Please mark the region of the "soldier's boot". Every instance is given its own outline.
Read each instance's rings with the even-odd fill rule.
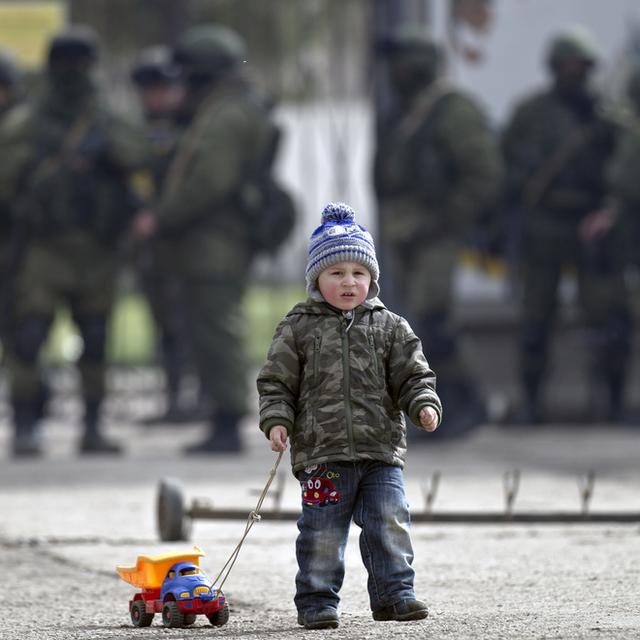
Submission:
[[[186,422],[185,417],[180,405],[180,396],[181,378],[177,368],[169,364],[165,363],[164,370],[166,407],[162,413],[153,415],[142,420],[141,424],[148,426],[156,426],[171,423]]]
[[[36,405],[37,419],[40,420],[44,419],[47,413],[47,407],[51,394],[49,386],[42,381],[39,387],[36,401]]]
[[[615,315],[609,325],[609,337],[606,361],[606,385],[608,398],[607,413],[607,419],[611,422],[620,422],[625,416],[625,392],[629,366],[630,355],[632,351],[632,322],[628,313],[624,311]]]
[[[543,415],[541,399],[541,375],[529,372],[524,374],[523,379],[523,398],[522,405],[516,417],[516,423],[524,425],[533,425],[543,423]]]
[[[608,397],[605,417],[608,422],[619,422],[623,419],[624,404],[625,374],[621,370],[620,372],[609,372],[606,382],[607,393]]]
[[[525,321],[521,338],[521,351],[520,356],[522,396],[522,403],[516,414],[514,422],[524,426],[539,424],[544,421],[542,391],[543,375],[547,368],[549,342],[551,331],[551,325],[549,321],[539,322]]]
[[[14,437],[12,447],[12,453],[14,457],[34,457],[42,455],[43,451],[40,431],[37,417],[38,411],[36,406],[33,402],[15,401],[13,403]]]
[[[101,432],[100,425],[99,409],[101,403],[96,401],[87,401],[85,405],[84,432],[79,445],[79,452],[82,454],[101,454],[116,455],[122,452],[121,447],[117,444],[104,437]]]
[[[239,453],[243,452],[243,444],[239,432],[239,428],[241,416],[236,413],[217,411],[214,415],[211,425],[211,430],[207,437],[202,441],[186,448],[185,453],[189,455],[198,454],[216,454]]]

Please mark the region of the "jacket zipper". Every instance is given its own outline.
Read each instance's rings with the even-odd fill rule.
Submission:
[[[313,371],[313,375],[314,383],[317,379],[319,369],[319,365],[320,353],[322,337],[321,335],[316,335],[314,339],[314,350]]]
[[[373,370],[375,375],[378,376],[379,371],[378,368],[378,363],[375,344],[374,336],[371,330],[368,335],[368,340],[370,347],[372,362]]]
[[[352,420],[352,412],[350,396],[350,378],[349,355],[349,330],[355,316],[350,317],[345,314],[344,317],[348,322],[347,326],[343,321],[342,328],[342,353],[344,389],[345,407],[345,420],[351,456],[355,456],[355,445]]]

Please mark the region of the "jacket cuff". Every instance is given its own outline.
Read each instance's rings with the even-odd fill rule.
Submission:
[[[438,421],[437,426],[440,427],[442,420],[442,407],[437,403],[423,399],[421,400],[417,400],[413,405],[409,413],[409,416],[414,424],[420,428],[422,428],[420,421],[419,415],[422,410],[427,407],[434,409],[438,417]]]
[[[279,425],[285,427],[289,435],[292,431],[293,424],[288,419],[280,417],[269,417],[264,420],[260,425],[261,430],[262,430],[267,438],[269,438],[270,430],[275,426]]]

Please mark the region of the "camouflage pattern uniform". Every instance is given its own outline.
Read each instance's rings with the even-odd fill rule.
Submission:
[[[474,385],[467,374],[458,352],[457,341],[451,318],[453,279],[461,251],[470,238],[475,221],[493,201],[499,190],[501,175],[501,162],[497,147],[484,117],[472,99],[454,90],[438,77],[440,50],[430,37],[412,27],[401,27],[382,47],[389,60],[392,84],[400,107],[380,124],[374,170],[374,179],[379,208],[379,230],[382,252],[385,296],[394,296],[394,304],[409,320],[422,340],[438,375],[438,392],[448,408],[446,422],[438,436],[445,437],[461,433],[483,419],[484,410]]]
[[[170,238],[152,238],[135,244],[133,262],[159,332],[160,356],[165,375],[166,407],[164,413],[145,420],[145,424],[153,424],[197,419],[196,410],[189,411],[179,397],[186,373],[192,373],[193,352],[188,332],[184,297],[179,279],[173,270],[173,246]],[[173,58],[173,50],[164,46],[154,46],[141,51],[131,72],[131,78],[140,98],[145,120],[145,134],[148,150],[148,165],[134,177],[136,191],[147,206],[153,207],[161,192],[183,128],[177,120],[183,90],[180,69]]]
[[[244,353],[244,330],[241,308],[254,255],[247,218],[238,198],[251,166],[261,157],[269,143],[273,128],[260,97],[237,71],[245,55],[244,44],[236,33],[223,27],[202,25],[185,32],[176,51],[178,61],[184,65],[187,85],[187,109],[191,110],[191,122],[181,139],[155,210],[160,234],[172,239],[173,247],[172,263],[183,285],[196,361],[202,383],[213,408],[210,434],[205,441],[189,448],[188,453],[239,451],[241,446],[238,430],[239,419],[247,412],[247,369]]]
[[[278,326],[265,364],[259,374],[257,384],[260,397],[260,427],[268,438],[271,426],[285,425],[291,439],[291,460],[294,473],[312,465],[340,461],[376,460],[403,468],[406,451],[406,426],[403,411],[419,426],[419,411],[426,406],[432,406],[441,417],[442,408],[435,390],[435,376],[424,357],[420,342],[404,319],[389,311],[377,298],[365,302],[356,309],[351,320],[325,303],[308,300],[295,306]]]
[[[14,451],[18,456],[41,453],[37,430],[46,391],[38,361],[39,352],[46,339],[59,303],[66,303],[83,339],[84,347],[79,363],[85,408],[83,436],[80,447],[81,452],[117,452],[119,448],[99,434],[99,411],[105,390],[105,344],[107,325],[113,303],[118,261],[116,247],[133,211],[128,182],[129,172],[142,162],[144,149],[139,132],[105,107],[100,101],[89,73],[97,52],[96,36],[87,28],[75,27],[56,35],[50,44],[46,86],[37,100],[12,113],[5,123],[0,136],[5,159],[0,169],[0,183],[12,192],[17,223],[23,231],[19,271],[16,278],[10,363],[15,429]]]
[[[580,229],[587,217],[605,207],[604,169],[614,149],[616,133],[614,126],[603,114],[597,98],[589,92],[585,83],[597,57],[585,34],[566,32],[555,38],[549,48],[548,63],[556,81],[553,86],[530,97],[517,106],[504,134],[503,145],[508,171],[507,187],[514,210],[521,218],[520,274],[523,291],[521,361],[525,400],[522,421],[537,422],[542,419],[541,388],[547,367],[549,344],[557,307],[557,289],[563,269],[569,264],[577,269],[580,301],[589,331],[593,379],[599,386],[591,395],[595,402],[606,402],[605,418],[616,419],[620,412],[629,345],[629,319],[626,290],[616,244],[617,234],[613,232],[588,242],[580,238]]]
[[[631,70],[627,84],[627,93],[632,111],[624,122],[624,135],[620,137],[620,142],[607,168],[607,181],[610,194],[614,200],[619,217],[620,234],[622,238],[622,244],[624,248],[623,257],[625,264],[634,264],[637,268],[640,263],[640,256],[638,249],[640,242],[640,180],[638,180],[637,168],[640,164],[640,64],[636,64]]]
[[[6,353],[8,334],[5,330],[8,324],[9,304],[10,300],[9,281],[13,265],[11,248],[12,244],[13,224],[10,203],[11,193],[0,193],[0,339],[2,343],[3,353]],[[9,111],[16,106],[18,89],[20,82],[20,73],[17,65],[11,54],[7,51],[0,49],[0,128]]]

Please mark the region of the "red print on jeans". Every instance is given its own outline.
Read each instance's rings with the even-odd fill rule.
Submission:
[[[302,483],[302,499],[304,504],[310,506],[325,506],[329,504],[336,504],[340,499],[340,494],[330,480],[324,477],[313,476]]]

